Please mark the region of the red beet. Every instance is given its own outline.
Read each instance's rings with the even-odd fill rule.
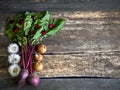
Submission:
[[[29,73],[28,69],[23,69],[20,74],[20,78],[22,79],[26,79],[28,77]]]
[[[40,81],[39,76],[34,73],[30,74],[28,78],[28,82],[33,86],[37,87],[40,83]]]

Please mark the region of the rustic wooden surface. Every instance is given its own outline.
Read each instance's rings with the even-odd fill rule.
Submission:
[[[37,11],[41,11],[46,10],[59,12],[60,11],[68,11],[66,12],[73,11],[111,11],[115,10],[119,11],[120,7],[120,1],[118,0],[103,0],[105,1],[101,0],[73,0],[75,1],[71,0],[28,0],[30,1],[26,0],[0,0],[0,11],[1,9],[0,13],[11,13],[22,12],[28,10],[36,12]]]
[[[60,33],[59,33],[54,37],[50,37],[46,39],[44,39],[43,43],[47,45],[48,49],[47,53],[44,56],[44,69],[39,75],[44,78],[45,77],[69,77],[74,76],[78,77],[82,76],[95,77],[107,77],[120,78],[120,4],[119,6],[120,2],[119,0],[110,0],[110,2],[107,0],[102,1],[98,0],[75,0],[75,4],[74,7],[70,7],[73,5],[72,0],[64,0],[58,1],[50,0],[52,1],[46,0],[42,0],[41,2],[32,0],[28,2],[24,0],[24,2],[19,2],[16,0],[12,0],[13,2],[10,1],[5,3],[5,1],[1,1],[0,4],[0,10],[1,8],[0,15],[0,48],[0,78],[11,78],[7,71],[7,66],[8,68],[9,64],[7,60],[8,53],[7,52],[7,47],[9,43],[9,42],[7,38],[4,33],[5,29],[5,22],[6,18],[14,16],[16,13],[21,12],[26,10],[33,11],[37,12],[43,10],[50,10],[53,18],[61,17],[65,19],[66,20],[66,24],[65,25],[62,29]],[[47,3],[47,6],[43,6],[46,5]]]
[[[21,90],[120,90],[120,84],[119,86],[120,80],[120,79],[105,79],[107,78],[103,79],[99,78],[100,79],[92,78],[93,79],[89,78],[70,78],[64,79],[66,78],[62,79],[64,78],[52,78],[50,79],[41,79],[41,83],[38,87],[34,87],[30,85],[28,85],[24,86]],[[16,86],[17,80],[15,79],[5,79],[3,80],[4,79],[0,80],[2,83],[0,85],[0,90],[18,90],[17,84]]]

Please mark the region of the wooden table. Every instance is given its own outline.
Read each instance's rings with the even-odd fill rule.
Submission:
[[[96,77],[103,78],[107,77],[112,78],[120,78],[120,0],[65,0],[28,0],[30,1],[25,0],[21,1],[17,0],[1,0],[0,3],[0,42],[0,62],[1,60],[0,67],[0,79],[9,79],[11,78],[7,71],[9,64],[7,60],[8,53],[7,52],[7,47],[9,43],[8,39],[5,35],[4,33],[5,29],[5,22],[8,17],[13,17],[16,13],[26,11],[30,11],[37,12],[45,10],[49,10],[52,14],[52,18],[56,18],[60,17],[65,19],[66,21],[65,25],[59,33],[54,37],[50,37],[46,39],[44,39],[43,43],[48,46],[48,50],[47,52],[44,56],[44,70],[40,73],[39,74],[41,78],[64,78],[69,77],[70,81],[72,78],[87,77],[98,78]],[[70,89],[73,90],[79,90],[77,89]]]

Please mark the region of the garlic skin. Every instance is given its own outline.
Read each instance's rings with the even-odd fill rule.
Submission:
[[[9,74],[13,77],[17,77],[20,73],[21,69],[19,65],[17,64],[11,64],[8,69]]]
[[[21,58],[19,54],[10,54],[8,57],[8,62],[12,64],[14,63],[18,64],[16,63],[19,63]]]
[[[11,53],[17,53],[19,51],[19,47],[16,43],[12,43],[10,44],[9,44],[8,48],[8,52]]]

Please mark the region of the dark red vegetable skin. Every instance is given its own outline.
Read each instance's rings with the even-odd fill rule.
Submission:
[[[28,77],[29,73],[28,69],[23,69],[20,74],[20,79],[26,79]]]
[[[29,75],[28,79],[28,83],[35,87],[37,87],[40,83],[40,81],[39,76],[32,73],[32,74]]]

